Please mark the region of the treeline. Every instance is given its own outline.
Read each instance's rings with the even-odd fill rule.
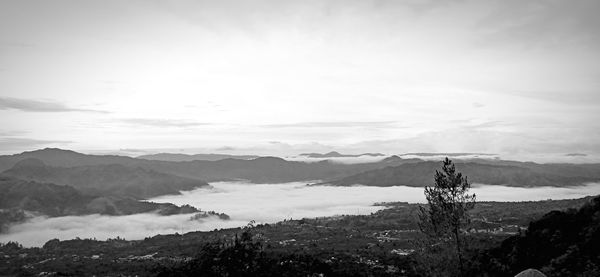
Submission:
[[[327,258],[301,251],[288,252],[271,249],[269,245],[256,238],[261,234],[252,234],[252,228],[248,227],[240,234],[231,239],[219,240],[207,243],[199,250],[195,258],[189,261],[169,266],[157,267],[156,272],[157,276],[165,277],[176,276],[296,276],[395,276],[399,274],[406,276],[419,276],[400,269],[398,266],[373,266],[373,261],[357,262],[354,256],[344,253],[331,253]],[[395,263],[398,264],[409,260],[397,258]]]

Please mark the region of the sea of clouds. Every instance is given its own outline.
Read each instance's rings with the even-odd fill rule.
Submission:
[[[173,203],[178,205],[189,204],[205,211],[212,210],[229,214],[231,220],[221,220],[216,217],[211,217],[198,220],[190,220],[191,214],[166,216],[149,213],[124,216],[114,216],[94,215],[58,217],[54,218],[38,217],[21,224],[14,225],[4,234],[0,235],[0,242],[17,241],[26,246],[40,246],[50,239],[96,238],[102,240],[109,238],[141,239],[159,234],[183,233],[193,231],[204,231],[242,226],[253,220],[259,223],[271,223],[291,218],[295,219],[346,214],[368,214],[384,208],[373,203],[399,201],[415,203],[421,203],[425,201],[422,188],[400,186],[392,187],[373,187],[359,186],[345,187],[323,186],[306,186],[307,182],[301,182],[277,184],[253,184],[245,182],[217,182],[211,184],[214,188],[204,188],[183,192],[179,195],[168,195],[150,199],[148,201]],[[589,184],[568,188],[552,187],[522,188],[482,185],[474,184],[472,191],[477,194],[477,201],[527,201],[553,199],[568,199],[600,194],[600,184]]]

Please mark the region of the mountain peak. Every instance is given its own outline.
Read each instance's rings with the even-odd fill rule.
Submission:
[[[75,151],[71,150],[64,149],[58,148],[54,148],[49,147],[45,148],[31,151],[28,152],[62,152],[75,153]]]
[[[78,154],[82,154],[75,151],[57,148],[42,148],[44,149],[40,149],[31,151],[26,151],[21,154],[26,155],[61,155]]]
[[[286,160],[279,157],[271,156],[262,156],[252,160],[257,161],[267,161],[286,162]]]
[[[382,162],[394,162],[403,160],[402,158],[396,155],[391,155],[393,156],[390,156],[382,160]]]

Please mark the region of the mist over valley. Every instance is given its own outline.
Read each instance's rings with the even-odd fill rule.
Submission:
[[[176,1],[97,1],[0,0],[0,276],[213,277],[355,277],[600,276],[600,65],[600,1],[405,0],[287,1],[276,0]]]

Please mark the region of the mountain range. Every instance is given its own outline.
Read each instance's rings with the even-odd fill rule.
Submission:
[[[215,161],[197,160],[180,162],[149,160],[113,155],[88,155],[66,150],[48,148],[14,155],[0,156],[0,170],[11,176],[32,180],[70,185],[83,189],[95,190],[99,193],[115,190],[121,193],[139,198],[178,191],[200,186],[206,186],[205,182],[245,180],[255,183],[276,183],[318,180],[325,183],[342,186],[360,184],[370,186],[391,186],[395,185],[424,186],[432,182],[433,174],[440,166],[440,162],[426,161],[415,158],[407,159],[397,156],[391,156],[376,162],[352,164],[337,163],[328,161],[312,162],[290,161],[275,157],[261,157],[249,160],[229,158]],[[493,159],[472,158],[463,160],[455,159],[457,169],[469,177],[469,181],[478,183],[528,187],[535,186],[567,186],[600,181],[600,164],[543,164]],[[41,165],[40,161],[45,165],[38,170],[18,168]],[[39,160],[19,165],[18,162],[31,158]],[[106,184],[108,180],[116,185]]]
[[[469,156],[496,156],[496,154],[484,153],[471,153],[467,152],[457,153],[438,153],[420,152],[416,152],[414,153],[406,153],[399,155],[402,156],[419,156],[423,157],[440,156],[452,157]]]
[[[333,158],[348,157],[352,157],[369,156],[376,157],[385,156],[385,154],[379,153],[372,153],[352,154],[342,154],[338,152],[334,151],[323,154],[319,153],[303,153],[298,156],[303,156],[313,158]]]
[[[600,164],[542,164],[515,162],[492,161],[480,162],[459,162],[455,163],[458,170],[466,176],[471,183],[494,185],[502,185],[522,187],[551,186],[567,186],[580,185],[587,182],[596,182],[600,180]],[[411,186],[418,187],[433,184],[433,173],[441,167],[439,162],[426,161],[426,162],[410,163],[382,168],[368,171],[345,177],[328,183],[333,185],[344,186],[356,185],[377,186]]]
[[[233,159],[249,160],[258,158],[260,156],[252,155],[240,155],[218,154],[192,154],[194,155],[175,153],[158,153],[156,154],[143,155],[136,157],[139,159],[153,160],[164,161],[178,162],[185,161],[194,161],[198,160],[211,161],[215,161],[232,158]]]
[[[18,162],[11,168],[1,174],[25,180],[59,184],[71,186],[86,194],[106,196],[121,196],[139,199],[144,199],[167,194],[177,194],[182,190],[190,190],[195,188],[209,186],[206,182],[155,171],[150,169],[132,166],[127,166],[119,164],[107,164],[70,167],[61,167],[49,166],[39,159],[28,158]]]
[[[333,180],[365,171],[383,167],[420,161],[416,159],[388,158],[376,163],[347,164],[324,161],[313,163],[290,161],[275,157],[261,157],[249,160],[235,159],[230,158],[214,161],[199,160],[178,162],[138,159],[129,157],[112,155],[87,155],[72,151],[53,148],[47,148],[40,150],[32,151],[14,155],[0,156],[0,171],[5,171],[10,169],[22,160],[32,158],[42,161],[46,166],[55,167],[80,168],[84,166],[117,165],[128,167],[140,168],[181,177],[209,182],[220,181],[247,180],[256,183],[275,183],[314,180]]]

